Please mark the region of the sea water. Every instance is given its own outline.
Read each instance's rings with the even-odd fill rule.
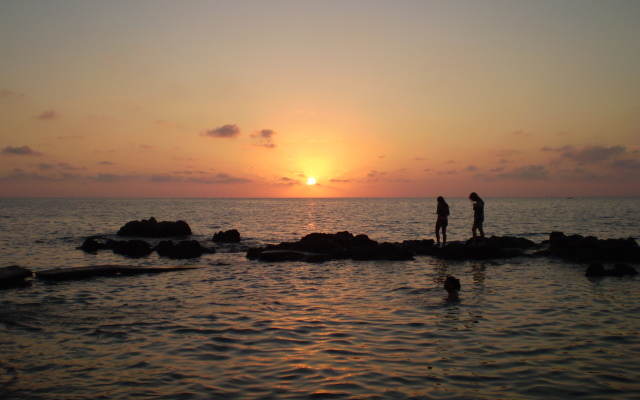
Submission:
[[[245,258],[247,248],[297,240],[308,233],[348,231],[382,242],[434,238],[436,199],[0,199],[0,267],[17,264],[36,271],[56,267],[110,264],[133,265],[193,265],[199,269],[153,275],[91,279],[50,284],[34,279],[31,287],[0,290],[0,399],[496,399],[637,398],[640,363],[640,278],[584,278],[585,265],[546,258],[522,258],[488,261],[445,261],[421,255],[410,261],[259,262]],[[485,234],[524,237],[540,243],[553,231],[610,238],[640,237],[640,198],[490,198],[485,200]],[[125,222],[153,217],[159,220],[187,220],[196,239],[219,252],[193,260],[167,260],[154,255],[139,259],[128,259],[105,250],[93,256],[76,249],[88,235],[112,237]],[[468,199],[447,199],[451,208],[448,241],[469,239],[473,213]],[[448,274],[461,279],[460,302],[446,302],[442,282]],[[239,244],[216,244],[211,241],[214,232],[238,228],[244,240]]]

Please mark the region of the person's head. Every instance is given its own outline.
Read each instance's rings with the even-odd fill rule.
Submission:
[[[442,196],[438,196],[440,197],[437,197],[437,202],[440,203],[444,203],[445,201],[443,197]]]
[[[460,280],[452,276],[448,276],[445,280],[444,284],[444,288],[448,293],[460,291],[461,287]]]
[[[480,198],[476,192],[472,192],[469,196],[469,199],[473,201],[477,201],[481,199]]]

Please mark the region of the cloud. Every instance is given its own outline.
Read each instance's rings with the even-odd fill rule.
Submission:
[[[534,133],[526,132],[523,130],[517,130],[508,134],[508,135],[513,136],[521,136],[519,137],[532,136],[533,134]]]
[[[187,177],[178,175],[161,174],[153,175],[148,178],[149,181],[158,183],[177,182],[212,184],[240,184],[252,182],[252,180],[243,178],[234,177],[225,173],[218,173],[218,174],[210,176]]]
[[[116,163],[109,161],[100,161],[98,162],[97,163],[97,164],[102,165],[107,165],[109,166],[116,165]]]
[[[542,149],[541,147],[541,151],[548,152],[566,152],[574,148],[572,147],[574,146],[568,145],[565,146],[557,148],[553,148],[546,146],[545,145]]]
[[[527,180],[542,180],[548,178],[550,172],[544,168],[546,167],[539,165],[529,165],[517,168],[516,168],[511,172],[500,174],[499,176],[503,178],[507,178]]]
[[[60,162],[56,164],[45,163],[41,163],[37,165],[37,168],[43,171],[53,170],[57,169],[67,171],[75,171],[84,170],[87,168],[81,167],[75,167],[67,163],[64,163]]]
[[[626,147],[620,145],[608,147],[602,146],[600,145],[584,147],[580,149],[576,149],[572,146],[569,145],[557,148],[552,148],[545,146],[540,150],[547,152],[556,152],[561,153],[562,157],[578,162],[580,164],[587,164],[596,163],[610,159],[623,154],[626,152]]]
[[[0,98],[4,98],[11,99],[11,98],[16,99],[22,99],[26,97],[25,95],[21,93],[17,93],[7,89],[3,89],[1,90],[0,91]]]
[[[273,130],[269,129],[263,129],[251,135],[251,138],[255,140],[256,142],[255,146],[270,148],[274,148],[278,146],[272,142],[273,136],[277,133]]]
[[[36,117],[36,119],[47,121],[51,121],[56,120],[60,118],[60,116],[57,112],[53,110],[48,110],[50,111],[45,111]]]
[[[234,138],[240,135],[240,129],[237,125],[233,124],[227,124],[205,132],[201,133],[201,136],[208,136],[216,138]]]
[[[469,171],[476,171],[478,168],[477,167],[473,165],[468,165],[470,166],[467,166],[466,170]]]
[[[43,153],[36,151],[32,149],[28,146],[24,146],[18,147],[7,146],[2,150],[2,154],[10,155],[27,156],[41,156],[44,154]]]
[[[623,159],[619,160],[615,160],[612,164],[612,167],[620,169],[631,170],[640,169],[640,161],[639,161],[635,159]]]
[[[142,144],[138,146],[140,147],[138,148],[145,150],[152,150],[156,149],[156,146],[150,145],[146,145]]]

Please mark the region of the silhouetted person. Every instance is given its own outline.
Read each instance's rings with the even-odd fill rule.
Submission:
[[[459,300],[458,292],[461,288],[460,280],[452,276],[448,276],[445,280],[444,285],[444,289],[448,292],[448,296],[446,300],[451,301],[455,301]]]
[[[448,217],[450,214],[449,206],[448,205],[442,196],[437,198],[437,219],[435,229],[437,241],[437,245],[440,246],[440,230],[442,230],[443,246],[446,245],[447,237],[446,233],[448,224]]]
[[[472,202],[473,200],[474,219],[472,231],[474,242],[476,241],[476,231],[479,231],[480,237],[484,238],[483,224],[484,218],[484,201],[479,197],[477,193],[474,192],[470,194],[469,198]]]

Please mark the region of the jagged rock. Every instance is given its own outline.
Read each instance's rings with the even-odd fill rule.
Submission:
[[[534,242],[525,238],[520,237],[506,236],[492,236],[485,240],[487,244],[502,248],[521,249],[525,249],[530,248],[536,246]]]
[[[215,234],[212,239],[215,243],[216,242],[237,243],[241,241],[241,236],[238,230],[232,229],[233,230],[221,231]]]
[[[129,236],[155,238],[178,237],[183,236],[187,236],[192,234],[190,227],[185,221],[167,221],[157,222],[155,218],[152,217],[147,220],[135,221],[130,221],[120,228],[117,233],[118,236]]]
[[[124,241],[108,240],[106,244],[108,248],[112,250],[113,253],[121,255],[132,258],[138,258],[148,256],[152,251],[150,244],[142,240],[132,240]]]
[[[211,254],[217,252],[213,249],[203,247],[197,240],[191,240],[181,241],[176,244],[174,244],[172,240],[164,240],[159,242],[158,246],[155,249],[160,256],[175,259],[197,258],[207,253]]]

